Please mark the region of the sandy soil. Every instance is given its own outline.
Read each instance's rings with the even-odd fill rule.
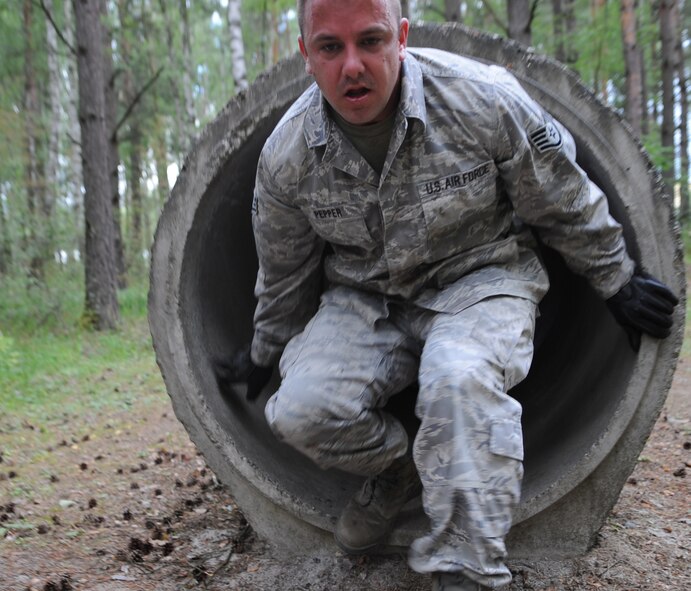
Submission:
[[[104,418],[95,413],[57,417],[49,429],[0,417],[0,432],[5,448],[0,447],[0,589],[7,591],[45,590],[136,591],[169,591],[185,589],[292,591],[421,591],[429,589],[429,579],[409,570],[403,556],[349,558],[344,555],[309,556],[292,560],[279,560],[254,534],[227,491],[216,480],[174,416],[162,390]],[[691,510],[688,472],[691,467],[691,358],[681,358],[670,395],[649,441],[614,510],[601,531],[596,548],[576,560],[510,564],[515,578],[509,590],[566,590],[691,590]]]

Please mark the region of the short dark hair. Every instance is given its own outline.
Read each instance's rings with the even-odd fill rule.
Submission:
[[[297,7],[297,12],[300,35],[304,36],[304,31],[305,13],[308,0],[298,0]],[[397,24],[401,20],[402,10],[400,0],[387,0],[390,2],[394,1],[394,7]]]

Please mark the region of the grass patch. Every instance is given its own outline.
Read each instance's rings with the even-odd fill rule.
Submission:
[[[97,412],[110,408],[124,408],[135,399],[163,393],[163,385],[156,365],[146,317],[146,282],[140,281],[119,293],[122,321],[117,331],[94,332],[83,329],[79,321],[83,306],[83,281],[73,269],[50,275],[45,285],[33,285],[25,279],[3,279],[3,288],[0,297],[0,407],[4,409],[5,419],[0,426],[7,428],[6,419],[36,420],[41,423],[68,413]]]

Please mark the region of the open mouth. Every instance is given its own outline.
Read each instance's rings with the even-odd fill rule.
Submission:
[[[355,99],[364,97],[366,95],[371,91],[368,88],[362,87],[360,88],[350,89],[345,93],[346,97]]]

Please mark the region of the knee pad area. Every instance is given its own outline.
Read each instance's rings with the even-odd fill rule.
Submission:
[[[360,411],[325,388],[323,383],[319,384],[305,380],[291,380],[288,384],[284,382],[274,396],[269,400],[265,412],[268,423],[279,439],[286,441],[297,447],[301,448],[325,442],[342,433],[342,429],[357,420]]]

